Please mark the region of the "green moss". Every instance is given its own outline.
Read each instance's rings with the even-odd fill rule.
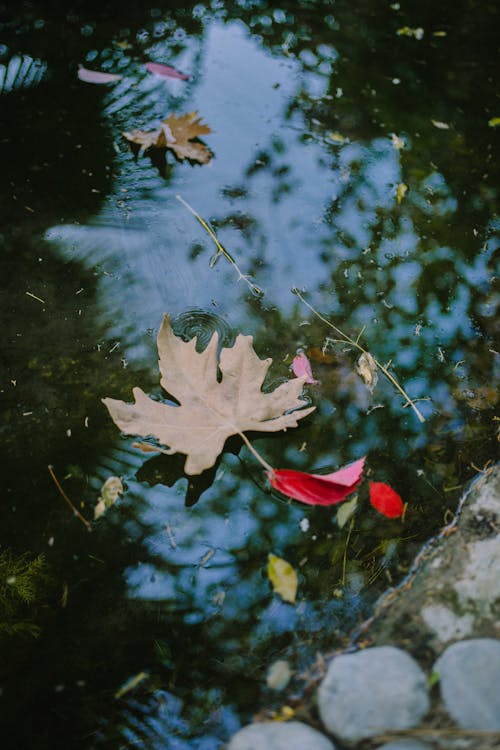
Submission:
[[[0,554],[0,638],[19,635],[36,638],[40,632],[40,626],[36,623],[38,607],[45,601],[50,580],[49,570],[43,553],[31,560],[29,552],[15,557],[9,549]]]

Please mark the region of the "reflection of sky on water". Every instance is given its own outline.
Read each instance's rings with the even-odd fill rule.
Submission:
[[[288,120],[284,115],[289,97],[294,94],[301,78],[296,61],[276,59],[263,52],[236,23],[227,28],[214,24],[207,31],[201,81],[186,98],[183,108],[197,109],[215,132],[205,139],[216,154],[211,164],[202,168],[176,164],[168,186],[156,174],[146,157],[133,166],[129,153],[118,154],[114,171],[123,170],[124,176],[117,179],[113,197],[106,200],[100,214],[87,226],[61,225],[48,231],[47,235],[67,256],[82,259],[92,266],[98,257],[103,272],[120,275],[117,285],[112,276],[102,278],[102,296],[119,320],[121,311],[126,310],[128,321],[133,317],[139,330],[154,326],[166,307],[175,314],[193,306],[210,308],[215,302],[237,325],[245,311],[241,301],[248,289],[238,281],[234,270],[222,261],[211,271],[207,264],[212,251],[202,229],[174,197],[179,193],[206,217],[222,217],[230,211],[250,217],[253,227],[250,238],[231,226],[223,227],[217,234],[236,257],[243,271],[250,268],[255,274],[255,281],[266,291],[266,302],[288,309],[295,303],[289,289],[294,285],[305,285],[314,290],[325,280],[325,269],[315,256],[321,251],[323,212],[343,191],[344,171],[354,159],[365,164],[363,184],[344,204],[335,221],[340,230],[344,227],[361,246],[370,239],[365,215],[360,215],[355,203],[361,201],[367,206],[389,205],[392,199],[385,186],[397,182],[398,161],[389,141],[376,140],[369,148],[349,144],[342,151],[336,169],[325,169],[323,145],[313,142],[302,144],[299,138],[305,124],[297,113]],[[171,81],[152,81],[152,77],[140,82],[141,101],[149,112],[145,127],[152,127],[169,106],[163,103]],[[128,102],[119,89],[107,94],[106,113],[115,116],[115,101]],[[192,244],[201,242],[209,249],[196,259],[188,260]],[[248,192],[239,201],[223,194],[226,189],[241,186]],[[259,153],[271,153],[271,166],[259,167]],[[131,110],[138,89],[130,89],[128,105]],[[279,198],[272,195],[280,181],[285,184]],[[342,258],[342,246],[335,247],[336,257]],[[273,153],[275,138],[283,144]],[[113,335],[122,334],[119,322]],[[128,128],[136,124],[130,115]],[[129,191],[118,200],[122,188]]]
[[[108,335],[119,340],[126,360],[151,358],[151,347],[143,344],[146,332],[157,328],[165,310],[176,316],[194,309],[213,311],[228,328],[254,334],[263,321],[244,303],[249,290],[223,258],[210,270],[213,247],[194,217],[174,198],[178,193],[206,218],[216,221],[218,237],[265,293],[264,306],[277,306],[286,319],[298,302],[289,290],[295,285],[308,290],[316,306],[333,312],[352,334],[367,326],[366,337],[382,361],[392,360],[407,376],[404,383],[412,396],[433,398],[420,406],[428,417],[436,408],[452,414],[455,400],[443,376],[462,356],[460,341],[473,334],[470,312],[472,287],[487,286],[496,245],[491,240],[477,256],[462,258],[454,248],[423,236],[414,217],[431,216],[451,221],[458,205],[442,175],[431,167],[396,209],[396,187],[404,178],[400,155],[389,137],[335,145],[325,132],[310,132],[303,113],[289,106],[300,90],[321,98],[326,78],[303,70],[296,59],[273,56],[259,47],[241,24],[210,24],[202,39],[187,40],[186,57],[175,64],[195,74],[190,84],[147,77],[133,87],[127,79],[103,96],[108,126],[116,128],[115,183],[99,214],[85,226],[60,224],[45,235],[64,256],[82,261],[99,274],[102,307],[114,323]],[[150,529],[146,544],[156,562],[132,562],[126,572],[130,597],[171,606],[189,627],[203,624],[207,639],[229,655],[242,647],[231,624],[247,629],[245,647],[253,647],[282,633],[299,634],[331,627],[361,610],[359,594],[364,578],[355,571],[348,571],[344,596],[337,601],[328,590],[323,601],[307,600],[308,580],[299,589],[299,604],[295,609],[272,597],[265,575],[268,551],[285,556],[305,538],[298,523],[309,512],[282,502],[253,485],[232,455],[224,455],[214,482],[194,508],[184,508],[185,479],[149,487],[133,478],[142,460],[132,452],[115,450],[103,463],[93,481],[96,491],[108,473],[123,475],[128,485],[126,503],[141,499],[141,519]],[[197,110],[214,132],[204,139],[216,155],[210,166],[174,165],[165,182],[145,156],[135,163],[117,133],[125,128],[154,128],[173,106],[179,112]],[[315,419],[333,437],[301,453],[299,439],[281,448],[285,464],[307,471],[312,455],[317,466],[346,459],[341,452],[350,451],[349,460],[379,449],[380,434],[368,420],[359,421],[361,407],[366,414],[373,403],[368,393],[339,407],[322,392]],[[398,412],[399,427],[406,419],[405,438],[390,448],[393,462],[424,446],[429,437],[409,414],[401,415],[401,399],[392,397],[386,411]],[[159,706],[148,720],[167,733]],[[332,551],[327,545],[323,565],[328,567]],[[321,531],[329,541],[329,527]],[[166,706],[174,698],[165,694]]]
[[[216,155],[211,165],[200,167],[175,165],[166,184],[144,156],[135,165],[121,140],[114,170],[119,176],[99,215],[86,226],[61,225],[48,230],[47,235],[67,257],[78,258],[93,266],[99,258],[102,297],[116,324],[109,334],[122,341],[128,359],[145,352],[132,346],[145,330],[156,327],[165,309],[175,315],[189,308],[212,309],[228,319],[230,325],[252,333],[256,325],[242,301],[249,290],[222,258],[213,270],[207,265],[214,249],[201,227],[175,197],[179,193],[204,216],[224,223],[217,231],[220,239],[234,255],[243,271],[251,271],[257,284],[265,290],[265,304],[277,305],[286,314],[297,302],[289,291],[295,285],[312,291],[314,302],[344,317],[352,331],[368,325],[368,335],[402,366],[415,366],[418,359],[460,335],[470,335],[468,286],[485,280],[492,246],[473,260],[461,261],[451,247],[434,248],[430,240],[420,239],[408,214],[390,219],[395,202],[395,188],[402,178],[399,156],[389,137],[331,147],[323,135],[303,142],[304,120],[298,112],[287,113],[288,103],[298,90],[318,86],[319,75],[302,71],[295,59],[274,57],[257,46],[240,23],[226,27],[215,23],[207,27],[203,41],[193,40],[187,59],[202,66],[182,101],[182,82],[147,77],[132,89],[128,81],[105,95],[105,110],[110,128],[118,112],[121,127],[153,127],[174,102],[182,110],[197,109],[215,131],[205,139]],[[457,205],[442,176],[430,168],[420,187],[404,198],[421,212],[452,216]],[[424,299],[417,289],[430,252],[433,261],[450,260],[449,303],[446,307],[428,291]],[[419,345],[408,347],[402,344],[423,323]],[[391,327],[390,347],[376,329],[383,316],[383,328]],[[338,300],[350,288],[349,305]],[[429,390],[424,382],[414,395],[422,395]],[[201,243],[203,251],[193,258],[192,249]],[[388,215],[380,229],[380,214]],[[136,99],[142,116],[134,113]]]

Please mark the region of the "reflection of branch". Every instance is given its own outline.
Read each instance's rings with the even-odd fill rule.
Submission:
[[[234,258],[222,245],[219,241],[213,229],[180,195],[175,196],[195,217],[211,238],[217,248],[217,252],[210,261],[210,267],[214,266],[220,255],[224,256],[229,263],[234,267],[238,274],[238,281],[243,280],[249,287],[252,293],[259,297],[263,296],[263,291],[251,281],[249,276],[242,273]]]
[[[363,331],[361,331],[355,341],[327,319],[305,300],[299,290],[295,288],[293,292],[314,314],[318,318],[336,332],[335,333],[341,337],[341,340],[347,342],[364,354],[371,354],[359,344],[359,339]],[[373,362],[404,398],[406,402],[413,410],[421,423],[425,422],[425,418],[420,411],[413,400],[409,396],[389,370],[373,357]]]
[[[57,488],[62,496],[73,512],[82,522],[86,527],[88,531],[92,531],[92,526],[77,509],[72,502],[68,497],[57,479],[53,470],[53,467],[49,464],[48,469],[50,474]]]

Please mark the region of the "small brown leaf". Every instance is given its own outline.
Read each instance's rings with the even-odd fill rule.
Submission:
[[[363,352],[360,356],[357,363],[356,368],[357,373],[360,375],[368,389],[369,389],[372,393],[378,381],[378,372],[375,360],[369,352]]]
[[[212,132],[210,128],[201,122],[201,118],[196,111],[188,114],[177,116],[173,113],[163,120],[160,128],[155,131],[146,131],[134,130],[129,133],[123,133],[124,137],[130,142],[140,146],[140,154],[151,148],[161,148],[171,150],[180,161],[186,159],[203,163],[208,163],[212,156],[210,150],[202,143],[197,140],[199,136]]]

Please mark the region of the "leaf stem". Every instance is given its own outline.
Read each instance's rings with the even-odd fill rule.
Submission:
[[[347,553],[351,535],[354,525],[354,518],[351,518],[345,545],[343,557],[342,570],[342,586],[345,587],[346,576],[347,558]]]
[[[272,475],[274,475],[274,468],[269,464],[265,460],[257,451],[252,445],[246,436],[243,432],[238,432],[238,433],[248,448],[254,456],[268,472]]]
[[[223,247],[209,223],[204,220],[195,210],[192,206],[179,195],[176,195],[176,199],[180,201],[195,217],[211,238],[217,248],[217,252],[210,264],[212,268],[220,255],[223,255],[230,264],[234,267],[238,274],[238,281],[243,280],[254,294],[259,297],[263,295],[263,291],[251,281],[248,275],[243,274],[237,263],[230,253]]]
[[[56,477],[52,466],[48,464],[48,469],[51,476],[57,488],[62,496],[73,512],[82,522],[86,527],[89,532],[93,529],[91,525],[78,510],[66,494],[63,489]]]
[[[307,302],[298,289],[294,288],[293,292],[299,298],[304,305],[309,308],[314,315],[327,325],[339,335],[343,341],[347,342],[361,352],[367,354],[371,354],[359,344],[359,339],[365,329],[363,328],[355,341],[320,313],[311,305]],[[371,355],[375,364],[384,375],[399,392],[404,398],[406,402],[412,409],[421,423],[426,422],[425,418],[411,398],[388,369],[375,358]]]

